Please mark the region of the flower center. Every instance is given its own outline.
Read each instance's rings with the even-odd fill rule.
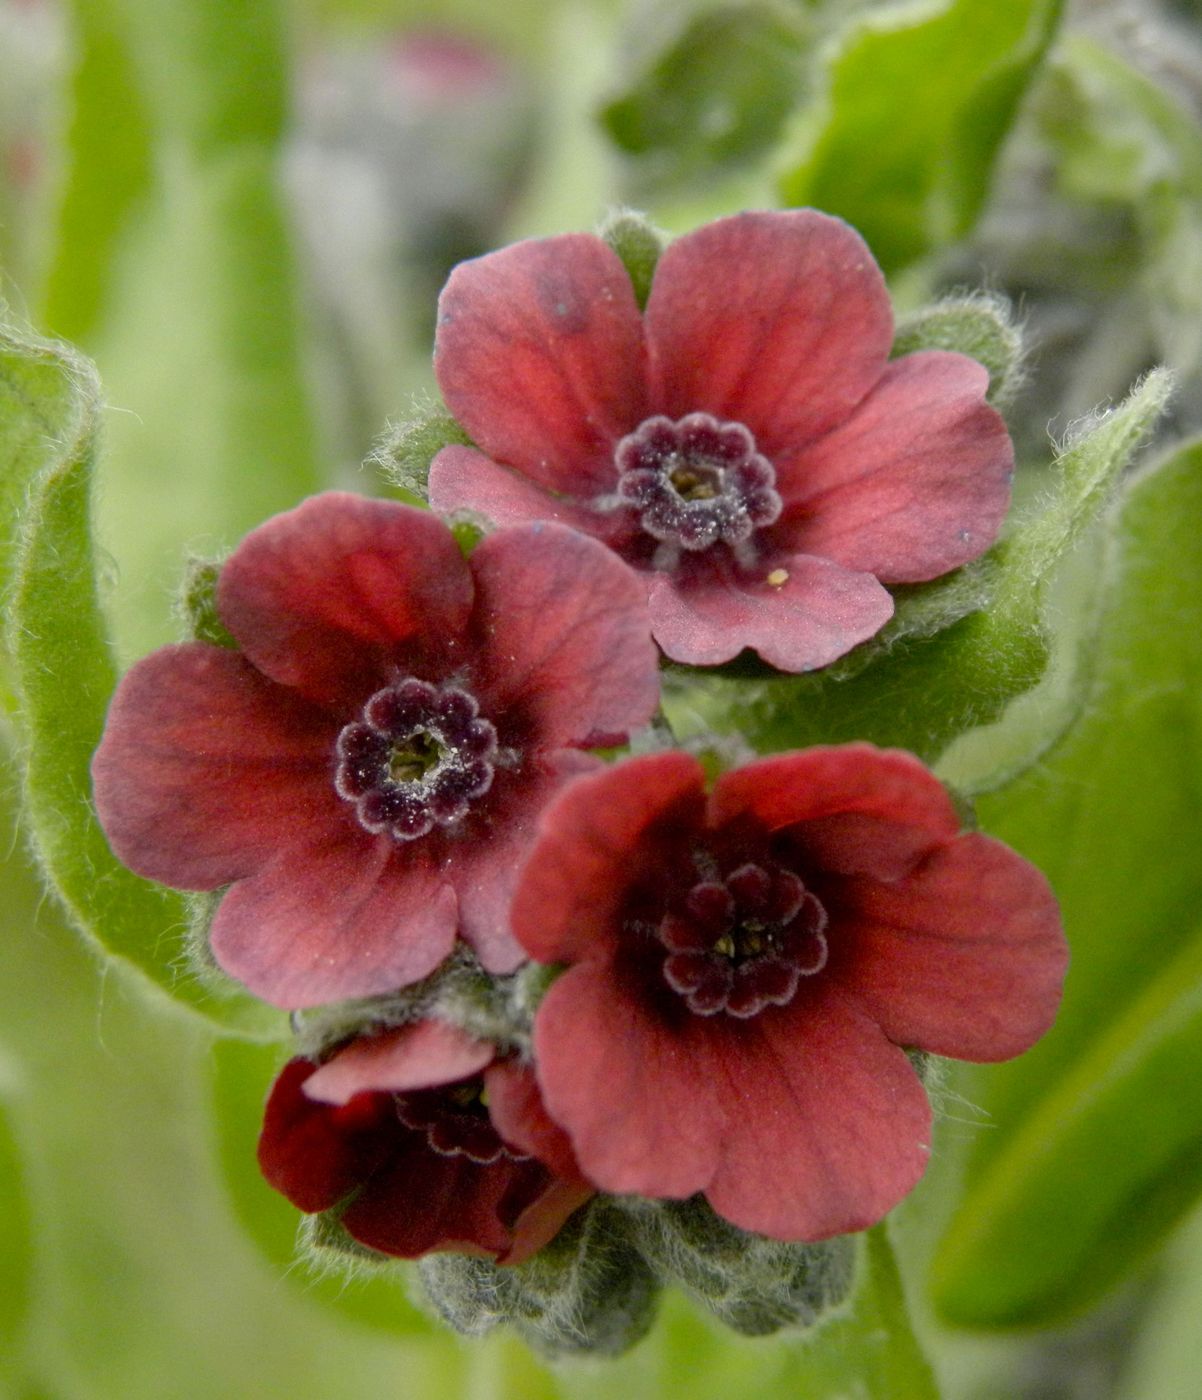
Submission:
[[[405,1126],[425,1133],[428,1146],[440,1156],[463,1156],[480,1165],[492,1164],[504,1157],[517,1161],[526,1160],[525,1156],[504,1142],[496,1130],[488,1114],[483,1082],[479,1078],[452,1085],[395,1096],[397,1116]]]
[[[692,887],[680,905],[664,915],[655,933],[667,952],[662,965],[664,979],[696,1015],[712,1015],[722,1011],[739,1018],[753,1017],[769,1005],[784,1005],[791,1001],[803,976],[818,974],[827,963],[826,910],[795,873],[747,862],[725,878],[704,878]]]
[[[337,740],[335,786],[340,796],[355,806],[359,823],[371,834],[389,833],[396,841],[413,840],[430,832],[436,824],[446,826],[460,820],[492,784],[497,750],[495,726],[479,716],[477,701],[468,692],[451,685],[436,686],[411,677],[373,694],[364,707],[362,718],[344,726]]]
[[[749,539],[756,529],[774,522],[783,509],[771,463],[757,451],[753,435],[740,423],[722,421],[699,411],[674,422],[663,416],[652,416],[619,442],[614,456],[619,473],[618,498],[638,510],[641,527],[658,541],[692,552],[702,551],[721,541],[734,547]]]

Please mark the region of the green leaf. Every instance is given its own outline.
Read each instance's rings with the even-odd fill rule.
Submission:
[[[0,1384],[13,1377],[8,1367],[16,1364],[33,1296],[34,1260],[30,1215],[26,1194],[25,1173],[19,1146],[4,1107],[0,1103],[0,1201],[4,1202],[0,1216]],[[0,1064],[0,1076],[7,1078],[7,1066]]]
[[[46,879],[79,928],[98,950],[130,960],[163,989],[223,1024],[258,1032],[280,1024],[280,1016],[238,995],[222,1000],[177,969],[185,907],[180,897],[131,875],[112,856],[92,809],[89,768],[116,676],[98,595],[89,519],[99,411],[99,388],[92,364],[63,346],[0,332],[0,471],[7,506],[24,501],[6,562],[7,639],[12,668],[14,715],[24,769],[24,795],[27,826]]]
[[[969,1079],[960,1090],[990,1113],[997,1128],[980,1137],[970,1165],[970,1190],[943,1243],[936,1267],[938,1305],[954,1321],[991,1326],[1041,1322],[1085,1307],[1134,1266],[1157,1239],[1202,1193],[1202,1104],[1197,1071],[1202,1044],[1202,865],[1186,857],[1202,821],[1202,565],[1196,526],[1202,515],[1202,443],[1195,443],[1132,482],[1122,509],[1117,590],[1098,633],[1095,683],[1083,719],[1021,780],[978,803],[981,824],[1042,866],[1060,897],[1073,956],[1064,1004],[1054,1030],[1023,1059]]]
[[[1127,1359],[1123,1369],[1121,1394],[1124,1400],[1162,1400],[1168,1396],[1188,1394],[1189,1387],[1202,1371],[1202,1330],[1196,1324],[1202,1313],[1202,1215],[1196,1215],[1173,1242],[1157,1273],[1154,1290],[1143,1315],[1140,1331],[1126,1350]]]
[[[788,204],[815,206],[843,216],[862,232],[884,269],[895,270],[969,230],[987,195],[995,157],[1056,29],[1061,9],[1060,0],[1013,0],[1009,4],[983,5],[977,0],[918,0],[914,3],[876,6],[863,13],[838,37],[829,54],[826,97],[803,114],[787,155],[780,188]]]
[[[154,181],[150,124],[128,43],[126,9],[103,0],[76,0],[71,7],[76,60],[71,93],[71,124],[67,136],[67,168],[59,217],[58,246],[43,295],[42,320],[57,334],[76,341],[88,338],[104,312],[115,258],[132,219],[148,198]],[[98,112],[106,113],[105,121],[95,120]],[[78,254],[86,246],[87,257]]]
[[[1147,376],[1122,405],[1079,426],[1056,459],[1053,486],[988,556],[934,583],[897,591],[896,616],[879,635],[827,669],[802,676],[753,681],[744,676],[673,676],[665,702],[677,736],[687,737],[708,728],[744,735],[760,752],[859,739],[907,748],[932,763],[957,736],[998,719],[1012,700],[1036,686],[1046,670],[1052,648],[1044,611],[1055,569],[1108,502],[1116,482],[1162,410],[1172,387],[1171,375],[1158,370]],[[972,786],[989,787],[995,777],[987,761]],[[1007,754],[1008,773],[1021,765],[1025,755]],[[1027,757],[1039,751],[1040,735],[1034,736]]]
[[[1045,1093],[974,1192],[969,1216],[947,1237],[933,1282],[937,1298],[948,1319],[971,1324],[1045,1323],[1082,1310],[1127,1273],[1202,1194],[1202,929],[1189,944]],[[1040,1246],[1017,1250],[1017,1240]]]
[[[803,62],[809,36],[801,15],[769,0],[746,0],[742,3],[710,3],[692,11],[671,8],[658,14],[661,33],[648,32],[647,14],[641,14],[629,48],[646,57],[621,90],[599,112],[600,121],[614,142],[629,154],[652,162],[657,179],[693,178],[717,168],[750,162],[769,148],[798,99],[805,73]]]
[[[172,639],[162,599],[174,593],[184,541],[216,554],[264,518],[318,488],[315,435],[302,369],[294,261],[281,202],[279,162],[287,115],[285,52],[280,4],[180,0],[168,26],[151,0],[77,0],[85,60],[77,87],[64,203],[43,318],[54,332],[77,334],[102,369],[107,396],[122,410],[110,416],[99,534],[119,566],[109,609],[123,657]],[[138,115],[120,117],[111,132],[113,108]]]
[[[1127,211],[1134,223],[1139,247],[1116,250],[1107,262],[1108,275],[1134,273],[1140,303],[1150,317],[1157,354],[1177,370],[1196,369],[1202,361],[1202,125],[1168,90],[1086,37],[1070,35],[1050,66],[1048,89],[1039,106],[1044,133],[1053,146],[1055,179],[1068,199]]]
[[[279,1273],[310,1298],[318,1298],[352,1320],[404,1335],[427,1332],[428,1323],[407,1298],[405,1265],[396,1261],[385,1262],[378,1272],[348,1270],[322,1275],[305,1266],[298,1250],[298,1237],[303,1216],[288,1200],[269,1187],[258,1170],[255,1151],[269,1085],[285,1059],[278,1046],[265,1046],[227,1038],[215,1044],[211,1058],[211,1087],[219,1167],[237,1217],[253,1241]]]

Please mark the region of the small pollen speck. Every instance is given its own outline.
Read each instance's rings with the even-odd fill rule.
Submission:
[[[787,570],[781,568],[777,568],[770,572],[766,577],[766,583],[775,588],[780,588],[788,581],[790,576]]]

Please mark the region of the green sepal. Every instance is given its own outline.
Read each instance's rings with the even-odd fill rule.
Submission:
[[[293,1012],[292,1022],[299,1052],[314,1059],[354,1036],[408,1024],[423,1019],[438,1019],[507,1051],[528,1052],[534,1009],[559,969],[530,962],[509,977],[487,974],[467,945],[462,943],[430,976],[385,996],[352,999]]]
[[[815,744],[861,740],[908,749],[932,763],[958,735],[999,719],[1013,700],[1035,687],[1046,671],[1055,640],[1045,616],[1048,593],[1057,566],[1106,507],[1121,476],[1160,415],[1172,390],[1172,376],[1162,369],[1149,374],[1122,404],[1077,426],[1056,458],[1049,491],[984,558],[930,584],[895,590],[896,615],[879,634],[830,667],[804,675],[756,679],[746,671],[725,675],[671,671],[665,686],[665,705],[682,740],[700,728],[743,733],[759,752],[774,752]],[[991,786],[996,779],[986,766],[966,788],[975,791]],[[1021,771],[1023,754],[1007,756],[1007,775]],[[1033,758],[1045,740],[1036,735],[1028,752]]]
[[[503,1268],[485,1260],[454,1254],[433,1254],[419,1261],[420,1278],[431,1307],[445,1322],[464,1335],[479,1337],[504,1324],[510,1326],[536,1350],[550,1358],[574,1355],[618,1356],[646,1334],[654,1319],[658,1290],[654,1276],[628,1238],[622,1213],[604,1198],[596,1198],[574,1214],[555,1238],[528,1262]]]
[[[226,648],[237,649],[237,642],[223,624],[217,608],[216,591],[221,568],[221,562],[197,558],[192,558],[186,561],[179,597],[179,609],[188,638]]]
[[[487,523],[471,511],[457,512],[448,519],[447,523],[462,555],[467,559],[488,532]]]
[[[472,440],[456,419],[440,405],[429,404],[415,405],[412,415],[393,426],[373,451],[369,463],[379,470],[387,481],[420,503],[425,503],[429,471],[433,459],[442,448],[451,445],[472,446]]]
[[[996,406],[1003,406],[1011,401],[1024,381],[1022,330],[1013,318],[1008,300],[1000,295],[979,292],[950,297],[906,317],[897,325],[892,352],[894,358],[921,350],[938,349],[958,352],[978,361],[990,372],[987,400]]]
[[[598,229],[598,235],[618,256],[630,277],[636,300],[641,310],[645,308],[650,292],[655,269],[666,244],[666,235],[654,226],[645,215],[631,209],[619,209],[610,213]]]

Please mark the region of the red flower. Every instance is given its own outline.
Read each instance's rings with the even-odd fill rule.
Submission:
[[[645,576],[655,639],[671,658],[701,666],[726,661],[748,646],[780,670],[801,671],[827,664],[879,630],[894,608],[884,585],[930,580],[978,556],[994,542],[1008,504],[1013,451],[1001,417],[984,403],[988,372],[963,355],[931,350],[888,362],[894,323],[882,275],[858,234],[840,221],[811,210],[746,214],[720,220],[671,243],[658,264],[645,314],[640,315],[626,270],[605,242],[586,234],[523,242],[457,267],[442,294],[435,366],[446,403],[482,450],[448,446],[435,458],[429,478],[430,503],[442,512],[468,507],[501,524],[556,519],[602,539]]]
[[[594,1190],[581,1177],[565,1135],[545,1115],[531,1071],[514,1061],[497,1059],[495,1049],[442,1022],[425,1021],[350,1042],[321,1066],[302,1058],[290,1060],[272,1088],[259,1145],[259,1163],[267,1181],[305,1212],[324,1211],[346,1203],[339,1220],[353,1238],[382,1253],[407,1258],[448,1250],[490,1257],[504,1264],[520,1263],[547,1243]]]
[[[656,656],[638,583],[603,547],[562,527],[540,524],[493,534],[465,560],[448,528],[425,511],[333,492],[310,500],[253,531],[222,568],[218,609],[240,652],[197,642],[162,648],[134,666],[118,688],[93,768],[99,815],[117,856],[142,875],[188,890],[229,886],[211,926],[212,951],[227,972],[273,1003],[290,1008],[386,992],[427,976],[451,950],[458,929],[492,972],[510,971],[523,959],[506,917],[516,864],[532,838],[534,813],[565,780],[598,762],[568,746],[606,742],[649,719],[657,698]]]
[[[1008,1058],[1027,1048],[1049,1027],[1058,1004],[1067,952],[1054,899],[1041,873],[1014,852],[983,834],[959,834],[954,806],[937,780],[911,755],[857,744],[772,756],[721,776],[707,798],[699,763],[679,751],[638,758],[576,781],[548,806],[515,896],[514,931],[533,958],[568,965],[535,1013],[535,1063],[547,1110],[567,1131],[583,1171],[601,1190],[675,1199],[703,1191],[716,1211],[740,1227],[782,1240],[813,1240],[866,1227],[884,1215],[920,1178],[929,1150],[930,1108],[904,1046],[977,1062]]]

